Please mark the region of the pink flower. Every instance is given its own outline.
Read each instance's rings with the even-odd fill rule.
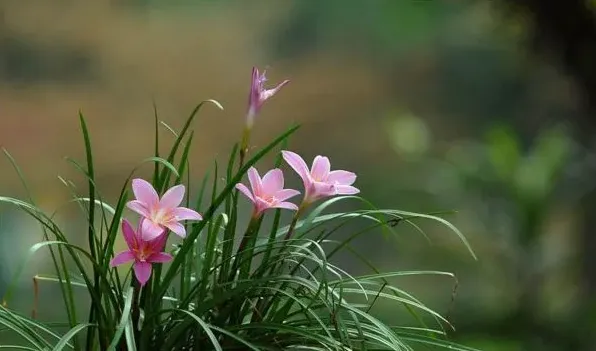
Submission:
[[[264,102],[273,96],[284,86],[290,81],[288,80],[284,80],[272,89],[265,89],[264,84],[266,81],[265,70],[261,75],[257,68],[253,66],[251,86],[249,97],[249,104],[247,116],[247,125],[248,129],[252,128],[255,116],[258,114]]]
[[[142,179],[133,179],[132,186],[136,199],[127,203],[128,208],[138,213],[146,219],[146,221],[142,221],[143,225],[142,231],[145,240],[150,240],[158,236],[167,228],[184,239],[186,235],[185,227],[179,222],[185,220],[202,220],[201,215],[194,210],[183,207],[178,207],[184,198],[185,188],[183,185],[178,185],[171,188],[165,192],[161,199],[151,184]]]
[[[170,261],[172,257],[169,253],[162,252],[167,240],[167,235],[160,235],[151,240],[145,241],[142,237],[142,222],[136,233],[127,220],[123,220],[122,225],[123,235],[129,249],[118,254],[110,261],[110,266],[113,267],[126,263],[130,261],[134,261],[133,266],[134,272],[137,279],[142,287],[149,280],[152,270],[152,263],[162,263]],[[141,222],[145,221],[143,218]]]
[[[304,160],[296,153],[289,151],[282,151],[283,158],[298,174],[302,178],[305,189],[305,194],[304,203],[308,204],[322,198],[337,195],[350,195],[359,193],[360,190],[351,185],[356,181],[356,176],[354,173],[342,170],[330,171],[330,162],[328,158],[323,156],[316,156],[310,170]]]
[[[261,178],[257,170],[252,166],[248,171],[248,176],[252,191],[243,184],[236,184],[236,188],[244,194],[254,205],[254,216],[258,216],[265,210],[271,208],[283,208],[291,210],[297,210],[298,208],[295,204],[284,201],[299,194],[299,191],[291,189],[283,189],[284,185],[284,178],[281,169],[273,169],[268,172]]]

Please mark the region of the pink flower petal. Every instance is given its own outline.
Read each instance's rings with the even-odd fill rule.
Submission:
[[[249,97],[249,109],[253,109],[257,110],[259,108],[255,105],[258,105],[259,101],[260,88],[259,79],[259,72],[257,68],[255,67],[254,66],[252,70],[251,85]]]
[[[185,193],[185,189],[184,185],[177,185],[167,190],[159,202],[159,207],[167,209],[172,209],[178,207],[182,201]]]
[[[171,222],[165,223],[165,226],[177,235],[183,238],[187,237],[186,236],[186,231],[184,226],[178,222],[173,221]]]
[[[262,184],[261,179],[258,172],[255,167],[250,167],[250,168],[247,173],[252,190],[252,192],[255,197],[260,195],[261,193],[262,195]]]
[[[258,86],[259,76],[259,71],[257,67],[253,67],[252,69],[251,82],[251,88],[257,86]]]
[[[143,203],[148,207],[158,203],[159,197],[157,193],[151,184],[143,179],[138,178],[132,180],[132,184],[133,192],[137,200]]]
[[[336,170],[330,172],[327,179],[328,182],[333,183],[344,185],[350,185],[354,183],[356,179],[356,175],[352,172],[341,170]]]
[[[178,221],[185,220],[201,220],[202,216],[197,212],[191,209],[183,207],[177,207],[172,210],[172,215],[174,215],[176,220]]]
[[[334,184],[318,182],[314,182],[316,183],[313,183],[313,188],[315,192],[321,196],[330,196],[335,194],[335,186]]]
[[[309,183],[310,177],[310,172],[307,165],[303,159],[297,154],[293,152],[282,150],[282,155],[284,159],[297,173],[301,177],[305,184],[305,185]]]
[[[149,279],[151,275],[152,269],[151,264],[147,262],[136,262],[133,266],[135,274],[135,275],[141,286],[144,286]]]
[[[283,174],[281,170],[276,168],[271,170],[266,173],[262,179],[262,189],[263,193],[271,195],[283,189],[284,183],[284,179]]]
[[[272,207],[270,203],[262,199],[257,197],[255,203],[256,213],[260,213]]]
[[[173,257],[169,254],[164,252],[159,252],[151,255],[147,260],[148,262],[155,263],[162,263],[170,261]]]
[[[359,189],[349,185],[336,185],[335,188],[336,194],[339,195],[351,195],[356,194],[360,192]]]
[[[328,158],[323,156],[316,156],[313,162],[311,170],[311,175],[315,180],[320,181],[325,181],[329,175],[330,169],[330,163]]]
[[[150,216],[149,209],[148,211],[146,204],[138,200],[128,201],[127,206],[128,208],[144,217],[148,217]]]
[[[275,87],[274,88],[262,91],[261,95],[260,97],[262,102],[263,102],[270,98],[279,92],[284,86],[290,82],[289,80],[284,80]]]
[[[284,201],[290,198],[300,194],[300,192],[296,190],[292,189],[284,189],[277,192],[276,191],[275,198],[279,201]]]
[[[132,227],[128,220],[124,219],[122,222],[122,228],[123,236],[126,242],[129,249],[137,249],[138,247],[137,236],[138,235]]]
[[[335,185],[321,182],[313,182],[311,187],[308,188],[307,195],[305,201],[308,202],[313,202],[319,199],[326,197],[331,196],[336,194],[335,189]]]
[[[281,208],[290,210],[294,210],[294,211],[298,210],[298,206],[292,203],[288,202],[281,202],[272,207],[279,208]]]
[[[130,251],[124,251],[119,253],[112,259],[110,263],[110,267],[114,267],[131,261],[135,260],[135,258],[134,254]]]
[[[254,203],[255,201],[253,196],[251,192],[244,184],[238,183],[235,187],[242,193],[252,202]]]
[[[155,253],[163,251],[164,248],[166,244],[168,237],[166,234],[165,229],[162,233],[162,234],[151,240],[145,241],[144,244],[146,247],[146,252],[151,252]]]
[[[141,236],[143,240],[152,240],[158,237],[164,233],[165,229],[161,226],[155,223],[148,219],[146,219],[142,221],[141,226]]]

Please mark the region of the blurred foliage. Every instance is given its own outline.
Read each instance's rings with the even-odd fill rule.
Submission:
[[[467,5],[456,2],[392,1],[357,1],[333,0],[321,2],[315,0],[295,1],[289,20],[281,25],[284,29],[270,33],[275,37],[277,55],[288,58],[307,54],[321,45],[332,45],[337,49],[342,49],[349,52],[368,53],[372,55],[383,53],[378,58],[390,57],[432,41],[440,33],[439,29],[450,16],[460,11]],[[350,27],[349,33],[345,32],[348,23]],[[358,50],[354,50],[355,43],[359,45]]]
[[[415,109],[441,115],[459,128],[459,134],[474,135],[477,131],[491,128],[494,116],[520,130],[526,138],[540,123],[550,123],[560,118],[563,112],[568,118],[576,118],[578,111],[568,110],[569,102],[564,94],[550,100],[550,109],[534,108],[536,93],[561,83],[548,81],[552,68],[524,54],[527,25],[523,16],[510,15],[505,19],[498,19],[490,9],[491,4],[471,1],[352,1],[335,0],[322,2],[308,0],[294,2],[294,6],[287,17],[279,20],[279,29],[262,34],[273,39],[269,41],[272,54],[281,59],[304,57],[314,52],[333,50],[352,57],[358,57],[369,64],[373,64],[380,74],[394,77],[392,84],[398,94],[396,98],[409,104]],[[407,71],[412,66],[422,71],[424,81],[408,81],[419,77],[412,77]],[[528,108],[533,108],[537,114],[528,120]]]
[[[491,316],[479,311],[462,315],[458,335],[464,339],[487,330],[506,330],[504,325],[510,325],[516,333],[493,335],[489,339],[511,338],[511,342],[520,342],[519,347],[501,345],[495,348],[484,348],[485,343],[480,340],[474,346],[483,349],[507,350],[576,349],[587,342],[580,333],[573,332],[574,319],[571,305],[553,321],[545,316],[545,311],[558,304],[557,299],[565,299],[565,289],[543,301],[548,285],[561,279],[568,258],[563,253],[547,249],[559,240],[551,235],[552,213],[574,204],[577,199],[589,190],[594,172],[589,155],[573,142],[567,129],[560,125],[542,129],[531,142],[525,142],[511,126],[501,123],[489,129],[482,140],[462,140],[447,148],[429,149],[425,155],[415,152],[409,154],[410,158],[403,159],[409,175],[406,179],[411,187],[422,194],[432,191],[435,202],[457,207],[466,217],[473,216],[485,227],[481,234],[488,237],[476,241],[507,241],[506,245],[499,254],[502,258],[494,261],[487,250],[481,250],[480,257],[495,264],[499,261],[502,266],[495,268],[505,275],[507,289],[502,291],[513,302],[499,314]],[[417,149],[416,130],[424,129],[422,121],[398,124],[404,117],[395,119],[394,123],[403,127],[401,134],[389,129],[389,136],[395,145],[405,144],[400,151]],[[463,300],[462,311],[472,311],[474,303],[467,307]],[[442,184],[434,192],[431,184]],[[541,346],[544,342],[552,344],[548,348]],[[417,119],[412,115],[407,116],[410,121]],[[413,130],[409,125],[418,125]]]
[[[388,125],[388,131],[391,136],[391,140],[395,151],[403,155],[419,155],[427,152],[431,145],[431,137],[428,128],[424,122],[420,119],[411,114],[401,114],[394,118],[389,120]]]

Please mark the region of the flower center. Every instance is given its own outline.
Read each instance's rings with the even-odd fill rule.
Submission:
[[[139,248],[141,249],[137,249],[133,250],[134,253],[138,261],[143,262],[145,262],[149,255],[145,250],[144,248]]]
[[[171,214],[166,209],[160,208],[156,208],[158,209],[153,209],[151,212],[151,219],[154,223],[163,224],[169,222],[172,218]]]
[[[266,195],[262,197],[261,198],[261,199],[271,205],[272,204],[276,201],[276,198],[274,196],[270,195]]]
[[[326,183],[326,177],[325,177],[321,175],[320,175],[317,177],[315,177],[315,176],[311,174],[311,176],[314,182],[321,183]]]

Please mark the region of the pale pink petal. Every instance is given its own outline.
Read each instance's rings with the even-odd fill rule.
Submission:
[[[147,258],[147,261],[153,263],[162,263],[170,261],[173,257],[169,254],[164,252],[159,252],[153,254]]]
[[[335,195],[335,188],[333,184],[324,183],[320,182],[314,182],[307,192],[306,197],[306,202],[312,202],[322,198],[330,196]]]
[[[258,104],[259,100],[260,89],[259,78],[259,72],[257,68],[253,67],[252,71],[251,86],[249,97],[249,108],[257,109],[256,104]]]
[[[275,87],[271,89],[265,90],[261,93],[261,101],[265,101],[273,96],[287,84],[291,81],[288,80],[284,80]]]
[[[128,221],[128,220],[124,219],[122,222],[122,228],[123,236],[127,245],[130,249],[137,249],[138,247],[137,238],[137,234]]]
[[[272,207],[270,203],[260,198],[256,198],[255,206],[256,208],[256,212],[259,213],[260,213]]]
[[[159,202],[159,207],[167,209],[172,209],[178,207],[181,203],[184,197],[185,191],[185,185],[177,185],[167,190],[165,194],[164,194]]]
[[[137,200],[133,200],[128,202],[127,205],[128,208],[144,217],[149,217],[150,213],[145,203]]]
[[[247,171],[249,180],[252,190],[253,196],[258,196],[263,193],[262,192],[262,184],[261,179],[257,170],[253,167],[252,167]]]
[[[152,240],[163,234],[165,230],[163,227],[147,219],[148,220],[143,220],[141,226],[141,236],[143,240]]]
[[[171,222],[165,223],[165,226],[180,237],[185,238],[186,236],[186,231],[184,226],[178,222],[173,221]]]
[[[288,202],[281,202],[272,207],[279,208],[281,208],[290,210],[294,210],[294,211],[298,210],[298,206],[292,203]]]
[[[335,186],[334,184],[318,182],[314,182],[313,185],[314,192],[320,195],[321,196],[330,196],[335,194]]]
[[[135,258],[134,254],[130,251],[124,251],[119,253],[112,259],[110,263],[110,267],[114,267],[134,260]]]
[[[276,168],[271,170],[266,173],[262,179],[262,190],[264,194],[268,194],[270,195],[274,194],[280,190],[282,190],[284,185],[284,181],[283,172],[279,169]]]
[[[174,208],[171,212],[173,216],[174,215],[176,220],[178,221],[185,220],[201,220],[202,216],[197,212],[191,209],[183,207],[176,207],[178,208]]]
[[[254,203],[255,201],[253,196],[251,192],[244,184],[239,183],[237,184],[236,185],[236,189],[237,189],[245,195],[250,201]]]
[[[307,165],[303,159],[297,154],[293,152],[282,150],[282,155],[284,159],[297,173],[303,180],[305,184],[308,184],[310,177],[310,173]]]
[[[313,162],[311,170],[311,174],[314,179],[318,181],[325,181],[329,175],[330,169],[330,163],[328,158],[323,156],[316,156]]]
[[[339,195],[351,195],[356,194],[360,192],[359,189],[349,185],[336,185],[335,188],[336,194]]]
[[[143,179],[138,178],[132,180],[132,184],[133,192],[137,200],[141,202],[146,204],[147,207],[157,204],[159,200],[159,196],[151,184]]]
[[[290,198],[300,194],[300,192],[296,190],[292,189],[284,189],[275,193],[275,198],[279,201],[284,201]]]
[[[135,275],[141,286],[144,286],[149,279],[151,275],[152,269],[151,264],[147,262],[135,262],[133,266],[135,274]]]
[[[259,77],[259,71],[257,67],[253,67],[252,70],[251,84],[251,88],[258,87]]]
[[[352,172],[341,170],[336,170],[330,172],[327,179],[328,182],[333,183],[344,185],[350,185],[354,183],[356,179],[356,174]]]

